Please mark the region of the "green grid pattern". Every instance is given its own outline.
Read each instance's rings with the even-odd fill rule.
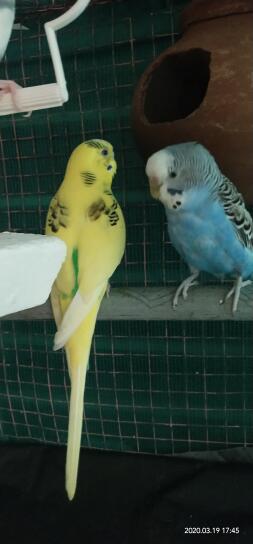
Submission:
[[[92,350],[85,394],[85,419],[82,444],[88,447],[136,452],[165,454],[214,450],[230,446],[244,446],[253,444],[253,373],[252,328],[250,323],[236,322],[215,323],[129,322],[116,323],[98,322]],[[70,389],[64,355],[52,351],[54,324],[50,321],[40,321],[31,323],[6,321],[1,323],[1,341],[5,364],[0,367],[1,409],[0,413],[2,437],[6,440],[14,441],[37,440],[49,443],[65,443],[67,436],[68,402]]]
[[[59,33],[59,43],[63,58],[70,98],[63,108],[34,112],[29,119],[20,115],[0,118],[0,230],[43,232],[46,211],[51,197],[61,181],[69,153],[83,139],[101,137],[110,140],[114,146],[118,165],[115,192],[123,207],[127,225],[127,248],[124,261],[113,277],[112,284],[120,286],[160,286],[175,285],[186,275],[187,270],[168,240],[163,208],[150,198],[142,160],[137,150],[131,128],[131,105],[134,87],[142,72],[155,56],[173,43],[180,35],[180,12],[187,1],[153,0],[119,0],[90,7],[72,26]],[[226,447],[252,445],[253,369],[252,327],[249,322],[198,322],[98,322],[93,344],[85,397],[84,446],[124,451],[166,454],[220,449]],[[0,441],[36,441],[57,444],[66,442],[69,392],[69,382],[64,353],[52,352],[52,340],[56,328],[51,321],[25,322],[1,321],[0,330]],[[0,78],[14,79],[21,85],[33,85],[55,81],[43,29],[43,21],[54,17],[53,10],[70,4],[59,0],[29,0],[17,4],[18,20],[29,28],[14,32],[5,63],[0,64]],[[205,282],[213,282],[212,278],[204,277]],[[30,6],[32,17],[26,16]]]
[[[124,265],[118,269],[112,280],[113,285],[158,285],[175,283],[185,276],[186,268],[169,242],[167,237],[164,210],[150,198],[143,162],[136,148],[130,120],[133,90],[141,74],[152,58],[174,42],[179,33],[179,16],[183,2],[176,2],[177,8],[170,2],[153,0],[148,2],[125,1],[108,3],[91,7],[68,29],[58,32],[59,43],[64,63],[70,98],[64,107],[36,112],[28,119],[20,116],[0,118],[0,151],[2,159],[0,163],[0,230],[43,232],[45,217],[48,205],[63,176],[69,154],[80,141],[94,137],[103,137],[113,143],[118,164],[118,174],[114,184],[115,192],[123,207],[127,225],[127,248]],[[24,18],[23,25],[29,25],[29,30],[15,31],[8,49],[7,61],[0,76],[14,79],[21,85],[35,85],[54,81],[54,75],[40,16],[38,20]],[[50,2],[41,2],[42,7]]]

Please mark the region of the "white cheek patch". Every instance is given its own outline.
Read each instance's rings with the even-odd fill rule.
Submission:
[[[175,211],[180,210],[183,206],[185,201],[185,197],[184,192],[176,192],[173,194],[169,193],[166,185],[162,185],[160,189],[160,196],[159,198],[162,203],[168,208]]]

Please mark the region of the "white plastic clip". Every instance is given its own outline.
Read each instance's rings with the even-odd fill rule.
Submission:
[[[23,88],[21,87],[15,91],[15,103],[10,92],[3,94],[0,98],[0,115],[7,115],[16,113],[29,112],[36,110],[61,106],[68,100],[68,94],[63,66],[58,44],[56,35],[56,31],[65,27],[75,20],[86,8],[91,0],[78,0],[68,11],[52,21],[45,23],[44,27],[52,60],[53,65],[56,78],[56,83],[35,86]]]

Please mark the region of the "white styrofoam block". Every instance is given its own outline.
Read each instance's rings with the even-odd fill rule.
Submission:
[[[0,316],[6,315],[39,305],[45,302],[49,296],[52,285],[57,275],[66,256],[66,244],[61,240],[52,236],[31,234],[4,232],[0,234]]]

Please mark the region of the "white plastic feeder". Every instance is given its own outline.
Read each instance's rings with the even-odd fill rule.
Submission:
[[[5,232],[0,234],[0,317],[42,304],[46,301],[49,295],[54,281],[65,259],[67,249],[65,243],[57,237],[44,235],[16,233]]]
[[[68,100],[68,94],[63,66],[58,44],[56,35],[56,31],[65,27],[75,20],[86,8],[91,0],[78,0],[68,11],[52,21],[45,23],[44,27],[53,64],[56,79],[56,83],[28,87],[24,88],[21,87],[15,91],[15,104],[11,93],[3,94],[0,100],[0,115],[7,115],[17,113],[25,113],[37,110],[61,106]]]

